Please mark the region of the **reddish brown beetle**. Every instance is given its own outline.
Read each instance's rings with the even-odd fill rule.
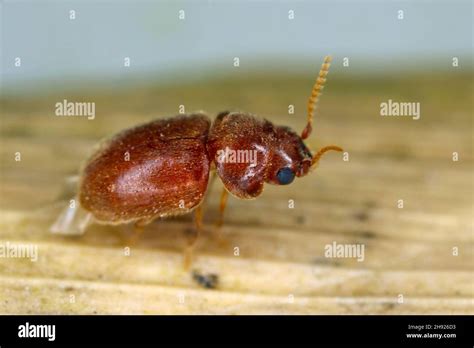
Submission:
[[[326,146],[313,156],[303,141],[311,134],[315,106],[326,79],[331,59],[326,56],[308,102],[308,122],[300,137],[288,127],[274,125],[269,121],[239,112],[221,112],[212,125],[208,117],[201,113],[157,120],[125,130],[103,143],[87,161],[81,173],[78,196],[81,207],[87,212],[79,222],[77,210],[68,209],[52,227],[53,232],[71,234],[83,232],[91,218],[99,223],[112,224],[134,223],[138,227],[146,225],[157,218],[185,214],[195,210],[196,234],[190,242],[185,263],[189,264],[190,253],[196,242],[202,219],[201,205],[207,189],[210,171],[214,168],[225,187],[221,197],[219,226],[221,225],[228,192],[239,198],[246,199],[255,198],[261,194],[265,183],[280,185],[290,184],[294,178],[304,176],[316,165],[323,154],[330,150],[343,151],[338,146]]]

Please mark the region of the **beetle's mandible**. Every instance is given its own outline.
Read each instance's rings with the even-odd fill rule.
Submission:
[[[326,146],[313,155],[303,141],[311,135],[313,116],[318,98],[326,80],[331,58],[326,56],[308,101],[308,123],[300,136],[288,127],[275,125],[268,121],[242,112],[221,112],[212,124],[209,118],[203,113],[184,115],[154,121],[125,130],[102,143],[86,162],[80,173],[78,192],[78,201],[83,212],[80,218],[78,209],[67,208],[52,227],[52,232],[68,234],[82,233],[91,221],[107,224],[135,223],[138,229],[157,218],[189,213],[194,210],[196,215],[196,235],[189,241],[185,262],[189,265],[190,252],[196,242],[202,219],[201,205],[208,186],[210,172],[214,170],[225,186],[221,197],[219,226],[221,225],[228,192],[241,199],[253,199],[261,194],[265,183],[280,185],[290,184],[295,178],[307,175],[317,164],[323,154],[330,150],[343,151],[339,146]]]

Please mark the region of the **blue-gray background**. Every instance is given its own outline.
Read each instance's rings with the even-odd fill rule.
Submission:
[[[296,69],[309,65],[319,66],[322,56],[329,53],[337,58],[349,57],[352,71],[383,71],[403,68],[430,69],[449,67],[453,57],[459,57],[461,68],[472,68],[472,26],[473,8],[472,1],[309,1],[253,1],[4,1],[1,5],[1,30],[2,86],[5,90],[22,91],[26,88],[41,88],[81,81],[111,82],[127,77],[144,80],[153,78],[157,82],[204,76],[232,69],[233,57],[240,57],[241,69],[273,68],[282,69]],[[123,68],[124,57],[131,57],[131,68]],[[14,66],[14,57],[22,57],[21,69]],[[76,10],[76,20],[69,20],[69,10]],[[288,20],[288,10],[295,10],[295,20]],[[181,9],[185,11],[185,20],[178,20],[178,13]],[[398,10],[404,10],[404,20],[398,20]]]

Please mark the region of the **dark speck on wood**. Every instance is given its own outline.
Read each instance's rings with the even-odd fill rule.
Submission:
[[[297,215],[299,216],[296,216],[295,221],[298,225],[302,225],[304,224],[306,220],[305,216],[301,215]]]
[[[217,287],[219,279],[218,275],[213,273],[203,274],[196,270],[192,272],[192,276],[194,281],[204,288],[209,289],[214,289]]]
[[[372,239],[376,237],[376,233],[372,232],[374,231],[366,230],[362,230],[364,231],[358,231],[356,232],[360,237],[368,239]]]
[[[354,214],[354,218],[360,221],[367,221],[369,218],[369,214],[365,211],[361,211]]]
[[[366,206],[364,207],[371,208],[375,208],[376,206],[376,202],[372,200],[367,200],[369,201],[365,201],[364,205]]]

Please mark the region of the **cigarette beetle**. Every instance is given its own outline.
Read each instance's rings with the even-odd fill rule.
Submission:
[[[59,217],[51,229],[53,233],[72,234],[82,234],[89,223],[116,224],[134,223],[138,231],[155,219],[195,212],[196,231],[188,243],[185,254],[185,267],[190,264],[191,253],[202,225],[202,204],[208,185],[210,171],[215,171],[225,186],[221,196],[218,226],[222,225],[222,219],[227,200],[228,192],[240,199],[253,199],[261,194],[265,183],[280,185],[288,185],[297,177],[305,176],[315,167],[323,154],[330,150],[343,151],[339,146],[325,146],[313,156],[303,141],[311,135],[314,112],[318,98],[326,80],[331,58],[326,56],[308,101],[307,125],[300,136],[288,127],[274,125],[268,121],[242,112],[221,112],[213,123],[203,112],[157,120],[125,130],[100,144],[82,168],[79,179],[78,198],[80,205],[69,206]],[[232,156],[222,155],[230,150],[242,154],[254,154],[254,161],[236,161]]]

